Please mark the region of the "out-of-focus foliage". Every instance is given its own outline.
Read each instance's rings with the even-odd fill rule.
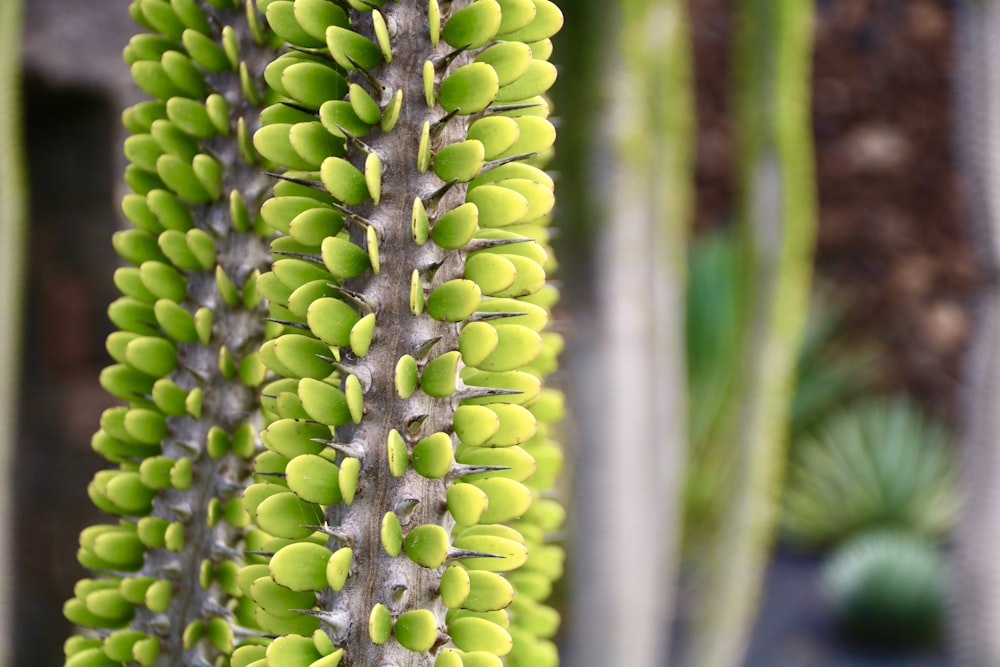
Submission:
[[[746,292],[741,286],[746,279],[744,253],[740,236],[724,229],[702,237],[692,244],[689,260],[686,320],[686,348],[688,365],[690,454],[685,489],[685,537],[688,547],[697,549],[701,541],[714,531],[725,496],[724,490],[731,467],[732,454],[727,446],[734,419],[734,391],[739,374],[743,372],[739,355],[745,330]],[[796,392],[790,414],[791,451],[809,430],[868,390],[878,375],[876,355],[870,345],[845,340],[845,310],[823,291],[814,295],[806,331],[797,364]]]
[[[926,646],[932,644],[940,637],[947,592],[945,561],[932,542],[917,536],[895,531],[875,531],[855,537],[840,547],[829,560],[823,571],[823,590],[837,612],[842,627],[852,639],[868,644],[888,647],[906,645]]]
[[[951,436],[947,429],[907,398],[892,399],[860,403],[827,421],[801,444],[793,458],[785,496],[784,527],[789,540],[804,546],[817,547],[832,545],[872,528],[894,528],[930,538],[941,536],[952,525],[958,506],[954,482]]]

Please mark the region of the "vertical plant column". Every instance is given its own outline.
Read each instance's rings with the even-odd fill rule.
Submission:
[[[963,401],[962,456],[964,506],[956,533],[956,547],[950,557],[954,584],[954,612],[950,630],[957,665],[976,667],[996,664],[1000,657],[1000,577],[996,556],[1000,538],[1000,495],[996,479],[1000,478],[1000,449],[998,443],[1000,416],[996,408],[1000,395],[1000,296],[997,292],[997,278],[1000,267],[1000,192],[996,182],[1000,160],[1000,124],[995,113],[1000,107],[1000,69],[996,64],[1000,23],[1000,7],[993,1],[959,4],[956,17],[957,146],[970,222],[968,226],[984,281],[974,307],[975,323],[966,364]]]
[[[685,447],[686,398],[682,332],[686,245],[693,195],[692,143],[694,121],[687,19],[683,2],[670,0],[630,0],[621,3],[613,31],[612,54],[603,74],[601,160],[597,160],[601,211],[604,216],[600,254],[601,357],[593,361],[599,375],[589,384],[595,389],[582,413],[585,442],[581,455],[581,487],[589,490],[579,500],[584,535],[599,536],[577,554],[572,662],[578,665],[651,665],[665,663],[671,619]]]
[[[799,0],[740,0],[737,11],[735,99],[739,220],[748,241],[748,314],[743,376],[734,441],[735,471],[710,569],[702,607],[696,622],[688,664],[694,667],[728,667],[740,664],[748,642],[775,525],[782,480],[796,358],[806,322],[816,225],[814,172],[811,139],[809,85],[813,4]]]
[[[261,155],[275,163],[278,181],[261,214],[280,235],[272,244],[273,268],[258,281],[273,320],[284,328],[261,348],[261,357],[275,377],[264,387],[265,451],[255,460],[256,481],[243,496],[258,529],[251,537],[251,561],[239,574],[262,629],[279,636],[266,646],[249,644],[236,650],[232,665],[499,666],[505,654],[510,665],[554,666],[559,659],[550,640],[558,619],[542,602],[561,567],[561,550],[542,541],[562,520],[561,508],[534,498],[561,466],[561,454],[547,434],[562,409],[559,395],[542,388],[541,377],[553,369],[561,340],[545,328],[557,296],[545,275],[554,265],[547,243],[553,181],[541,168],[556,136],[543,95],[557,75],[547,58],[563,16],[549,0],[350,2],[349,7],[318,0],[260,0],[269,25],[291,48],[267,67],[265,79],[282,101],[264,110],[254,142]],[[525,590],[514,605],[514,581]]]
[[[116,363],[103,370],[101,384],[127,405],[106,410],[92,447],[117,467],[98,472],[87,490],[95,505],[121,520],[83,530],[78,558],[95,575],[79,582],[64,609],[68,619],[86,629],[66,642],[67,665],[206,665],[231,653],[239,626],[254,622],[236,582],[247,518],[240,496],[255,452],[259,388],[266,372],[257,353],[264,336],[264,321],[255,281],[268,262],[268,239],[255,228],[260,203],[270,182],[260,169],[251,140],[262,100],[262,68],[273,55],[253,7],[237,0],[136,0],[129,8],[135,20],[151,32],[135,36],[123,52],[137,85],[154,98],[124,111],[123,122],[132,135],[125,141],[127,194],[121,208],[133,227],[114,234],[114,247],[128,265],[114,272],[121,295],[108,310],[118,330],[109,336],[106,348]]]
[[[5,490],[0,496],[0,529],[9,535],[13,534],[12,499],[14,486],[12,477],[18,424],[17,409],[20,366],[18,361],[22,326],[24,269],[27,252],[26,233],[27,214],[22,121],[21,66],[20,52],[24,5],[18,0],[13,0],[0,6],[0,306],[7,315],[0,326],[0,445],[0,479]],[[12,605],[8,604],[0,614],[0,665],[13,663]],[[8,576],[0,587],[0,600],[14,601],[14,582]],[[13,549],[7,548],[0,562],[4,572],[14,572]]]

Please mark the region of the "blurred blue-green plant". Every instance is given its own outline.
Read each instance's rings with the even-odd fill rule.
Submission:
[[[930,539],[940,538],[952,526],[958,511],[958,498],[955,487],[952,436],[946,426],[928,414],[911,399],[898,396],[860,402],[827,420],[802,442],[793,455],[784,501],[784,530],[787,539],[795,545],[818,548],[836,545],[853,536],[876,528],[895,529]]]
[[[936,642],[941,636],[947,592],[947,579],[944,559],[932,541],[902,531],[879,531],[863,533],[847,541],[834,552],[823,569],[823,591],[836,611],[842,630],[854,641],[882,647],[927,646]]]

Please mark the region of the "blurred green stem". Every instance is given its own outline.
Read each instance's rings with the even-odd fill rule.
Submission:
[[[18,394],[20,332],[22,327],[22,286],[26,252],[26,193],[23,165],[21,114],[21,34],[23,9],[21,0],[4,0],[0,5],[0,312],[5,314],[0,320],[0,534],[10,537],[14,534],[12,527],[12,480],[11,475],[18,421],[16,417]],[[8,546],[0,554],[0,570],[9,575],[0,578],[0,665],[13,665],[11,621],[13,606],[13,549]]]
[[[796,358],[806,323],[816,225],[816,201],[811,136],[809,87],[813,4],[806,0],[740,0],[737,4],[734,97],[739,221],[747,240],[747,326],[733,446],[734,472],[710,565],[703,603],[695,626],[687,662],[690,667],[732,667],[741,663],[748,643],[776,521],[783,472]]]
[[[672,605],[686,434],[686,402],[682,321],[687,237],[691,214],[693,181],[692,146],[694,123],[687,19],[683,0],[626,0],[619,5],[618,25],[599,34],[612,35],[599,85],[605,96],[596,124],[599,160],[593,160],[604,224],[597,249],[600,336],[593,389],[581,429],[588,466],[580,474],[588,491],[579,508],[586,546],[577,556],[572,665],[585,666],[664,664]]]

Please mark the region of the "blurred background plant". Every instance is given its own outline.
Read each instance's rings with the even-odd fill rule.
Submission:
[[[905,532],[882,530],[873,530],[855,536],[838,548],[829,559],[822,572],[824,592],[838,615],[843,629],[849,638],[866,644],[885,648],[933,646],[941,638],[947,593],[947,578],[944,558],[933,541]]]
[[[954,445],[948,429],[910,399],[898,396],[887,399],[864,399],[819,423],[813,432],[805,434],[791,457],[791,468],[784,496],[784,529],[787,541],[797,546],[817,549],[834,547],[866,531],[893,529],[934,541],[942,539],[952,527],[958,510],[955,482]]]
[[[739,344],[745,330],[744,254],[740,236],[727,228],[709,232],[691,242],[686,305],[686,345],[689,397],[689,450],[684,495],[684,553],[696,558],[706,539],[715,532],[733,461],[726,435],[733,426],[735,402],[734,390],[740,369]],[[795,452],[808,433],[850,402],[874,390],[883,371],[876,345],[870,340],[860,339],[848,320],[846,307],[837,301],[830,288],[819,285],[811,301],[806,331],[799,351],[796,368],[796,388],[790,412],[790,452]]]

